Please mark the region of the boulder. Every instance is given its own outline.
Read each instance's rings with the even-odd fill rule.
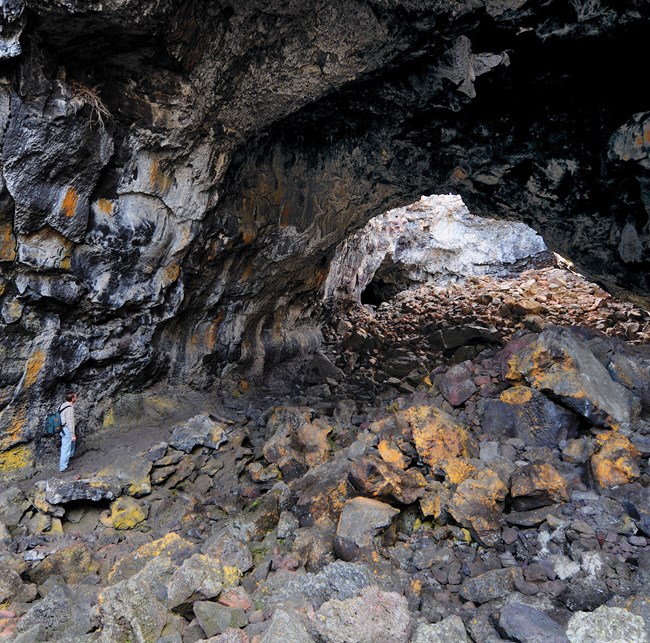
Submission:
[[[271,436],[265,443],[263,449],[264,458],[270,463],[277,465],[282,472],[284,480],[290,481],[300,477],[309,469],[326,461],[329,455],[330,447],[327,437],[332,430],[330,426],[321,421],[311,422],[311,409],[304,407],[278,407],[273,410],[267,424],[267,434]]]
[[[23,516],[30,506],[30,502],[26,498],[21,490],[17,487],[10,487],[0,493],[0,522],[10,529],[17,526]]]
[[[111,516],[110,518],[113,528],[120,530],[125,530],[132,529],[141,523],[146,519],[147,513],[137,501],[129,497],[121,497],[111,503]]]
[[[627,388],[613,380],[606,368],[593,354],[586,343],[569,329],[553,327],[513,345],[510,350],[506,350],[507,366],[506,378],[511,381],[525,380],[533,387],[552,396],[594,424],[611,428],[630,428],[640,408],[639,401]]]
[[[34,567],[29,573],[29,579],[41,586],[51,575],[62,576],[66,583],[73,584],[81,582],[89,575],[96,575],[101,567],[89,545],[84,542],[77,542],[62,548],[48,556]]]
[[[176,565],[181,565],[184,560],[196,552],[197,546],[184,539],[174,532],[170,532],[161,538],[147,543],[134,550],[129,551],[113,565],[108,575],[108,581],[113,584],[127,579],[142,570],[147,563],[159,556],[170,558]]]
[[[25,603],[33,601],[37,595],[37,585],[24,582],[16,570],[9,568],[0,568],[0,604]]]
[[[103,500],[112,500],[118,497],[122,491],[122,482],[114,478],[105,478],[93,477],[79,480],[54,478],[46,481],[45,486],[45,498],[47,502],[56,505],[79,500],[86,500],[96,502]]]
[[[468,636],[462,620],[458,615],[452,615],[435,624],[429,624],[423,623],[419,625],[414,635],[411,639],[411,643],[470,643],[471,639]]]
[[[370,498],[357,497],[350,500],[344,505],[338,525],[334,542],[334,550],[341,559],[348,561],[353,560],[360,555],[371,553],[374,549],[373,542],[379,532],[390,524],[399,511],[389,505]]]
[[[249,623],[243,610],[236,608],[230,608],[217,603],[206,601],[198,601],[194,603],[193,610],[196,617],[201,627],[207,636],[210,637],[223,633],[230,628],[240,628],[244,627]]]
[[[510,639],[523,643],[570,643],[562,626],[539,610],[521,603],[510,603],[501,610],[499,621],[499,626]]]
[[[167,555],[159,555],[146,563],[139,571],[128,579],[107,587],[101,592],[99,600],[99,612],[102,625],[101,635],[99,639],[102,643],[114,643],[118,641],[158,641],[164,632],[167,637],[175,636],[179,639],[185,623],[184,619],[170,611],[166,603],[167,586],[177,567]]]
[[[608,489],[629,483],[639,477],[640,473],[638,462],[639,452],[624,435],[614,432],[604,432],[596,435],[596,443],[595,452],[590,461],[592,475],[597,485],[602,489]]]
[[[201,554],[194,554],[183,562],[181,566],[175,571],[167,587],[167,604],[173,609],[191,602],[209,600],[219,596],[224,587],[229,587],[238,584],[242,575],[242,571],[234,565],[222,561],[218,558]]]
[[[270,624],[264,635],[261,639],[260,643],[276,643],[281,640],[284,643],[314,643],[314,639],[309,634],[303,622],[303,618],[293,610],[277,609],[274,613]]]
[[[414,469],[404,471],[397,466],[384,461],[376,456],[371,455],[357,460],[351,465],[349,477],[351,483],[359,492],[378,498],[385,498],[399,503],[410,504],[414,502],[424,494],[424,489],[428,483],[422,474]]]
[[[471,325],[456,326],[450,327],[435,331],[431,338],[431,343],[442,347],[449,350],[474,343],[498,343],[500,339],[500,335],[496,328],[479,326]]]
[[[459,406],[469,399],[478,389],[473,380],[472,375],[464,364],[458,364],[451,367],[441,378],[439,385],[442,396],[454,407]]]
[[[84,641],[86,635],[97,627],[96,610],[98,588],[87,584],[71,585],[56,584],[41,601],[35,602],[19,621],[17,628],[24,641],[32,641],[36,643],[43,641]]]
[[[565,479],[552,465],[545,463],[528,465],[516,471],[512,476],[510,493],[513,500],[513,508],[517,511],[526,511],[549,505],[566,502],[570,499],[569,485]]]
[[[186,453],[190,452],[197,446],[204,446],[216,450],[227,440],[226,432],[227,426],[208,413],[204,413],[193,417],[182,424],[175,427],[172,432],[169,442],[171,446]]]
[[[464,426],[453,417],[432,405],[409,407],[400,413],[399,420],[408,424],[412,431],[412,435],[417,452],[424,462],[428,464],[435,475],[445,475],[450,483],[457,484],[469,476],[474,468],[465,460],[477,453],[477,446],[475,441]]]
[[[483,431],[494,439],[517,438],[522,440],[526,445],[555,448],[563,441],[575,434],[578,424],[578,415],[553,403],[548,397],[536,389],[526,386],[514,386],[504,391],[498,400],[491,399],[487,400],[481,423]]]
[[[566,633],[570,643],[639,643],[647,640],[647,631],[642,618],[622,608],[600,606],[592,612],[578,612],[571,617],[568,624]]]
[[[460,595],[466,600],[480,604],[505,597],[513,591],[515,587],[515,578],[516,572],[515,568],[507,568],[505,569],[492,570],[471,578],[466,578],[463,582],[460,589]]]
[[[500,542],[503,519],[502,514],[504,501],[508,490],[497,474],[488,469],[477,472],[475,477],[463,481],[456,490],[451,500],[448,510],[452,517],[462,526],[467,528],[483,546],[493,546]]]
[[[332,599],[321,606],[314,617],[313,623],[319,635],[330,643],[347,643],[351,641],[358,643],[375,643],[380,640],[389,641],[408,641],[411,627],[411,619],[406,598],[394,592],[385,592],[375,587],[370,587],[363,590],[359,596],[345,600]]]

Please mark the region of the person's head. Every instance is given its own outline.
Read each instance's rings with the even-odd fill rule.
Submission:
[[[67,390],[65,394],[65,398],[67,402],[74,403],[77,401],[77,395],[74,391],[70,390]]]

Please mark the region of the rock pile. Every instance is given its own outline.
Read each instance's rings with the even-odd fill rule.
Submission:
[[[461,290],[413,292],[369,315],[367,326],[338,317],[326,352],[315,357],[292,397],[238,397],[218,413],[205,412],[175,426],[168,440],[99,471],[0,490],[0,638],[18,641],[174,641],[180,642],[440,642],[557,641],[610,643],[647,641],[650,628],[650,355],[646,345],[648,318],[644,312],[605,296],[588,310],[562,310],[563,302],[586,302],[590,287],[569,273],[547,269],[533,283],[530,273],[500,289],[494,281],[476,280]],[[532,284],[564,284],[545,293]],[[582,327],[559,327],[567,319],[584,323]]]

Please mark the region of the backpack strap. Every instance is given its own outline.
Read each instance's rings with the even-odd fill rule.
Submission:
[[[60,415],[64,410],[68,408],[72,408],[72,404],[68,402],[64,402],[59,406],[58,411]],[[62,427],[66,427],[66,424],[62,422]]]

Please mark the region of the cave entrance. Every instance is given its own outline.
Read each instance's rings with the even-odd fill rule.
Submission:
[[[337,248],[325,286],[325,299],[331,301],[347,300],[376,307],[395,298],[398,293],[426,284],[444,287],[472,276],[485,275],[504,277],[532,268],[552,264],[554,259],[540,236],[528,226],[520,222],[500,221],[472,215],[457,194],[424,196],[407,206],[390,210],[370,220],[364,228],[346,240]]]

